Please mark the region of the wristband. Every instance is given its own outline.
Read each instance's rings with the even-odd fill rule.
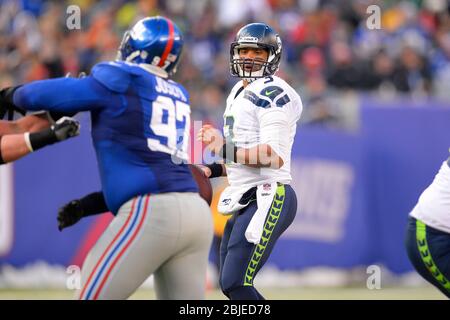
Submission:
[[[109,210],[107,206],[106,201],[104,197],[103,192],[96,192],[89,194],[78,200],[82,209],[83,213],[83,217],[94,215],[106,212],[110,211]]]
[[[51,128],[45,130],[33,133],[31,133],[25,134],[25,141],[31,152],[35,151],[44,147],[51,144],[58,142],[58,140],[54,132]]]
[[[223,172],[223,168],[222,164],[217,163],[213,163],[205,166],[211,170],[211,175],[208,177],[210,178],[214,178],[222,176]]]
[[[236,147],[234,143],[225,143],[222,147],[219,152],[219,156],[226,160],[233,162],[236,162],[238,148]]]

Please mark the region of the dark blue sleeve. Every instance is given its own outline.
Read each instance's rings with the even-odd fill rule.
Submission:
[[[14,92],[13,100],[16,105],[25,109],[35,111],[40,110],[44,110],[62,112],[78,112],[98,109],[111,106],[111,101],[117,101],[116,93],[112,92],[92,77],[89,76],[81,79],[75,78],[61,78],[38,81],[23,85]]]

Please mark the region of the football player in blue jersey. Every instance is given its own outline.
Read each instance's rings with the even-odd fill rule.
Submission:
[[[209,249],[212,238],[212,219],[208,204],[198,195],[198,188],[187,165],[190,118],[189,94],[183,86],[169,79],[176,70],[183,46],[182,34],[176,25],[169,19],[159,16],[140,20],[124,35],[116,61],[98,63],[93,69],[90,75],[80,79],[62,78],[34,82],[20,86],[14,92],[10,101],[15,107],[27,110],[46,110],[65,113],[91,111],[93,143],[96,151],[106,209],[116,216],[88,255],[83,265],[81,279],[82,287],[77,293],[78,299],[123,299],[128,297],[153,273],[157,297],[161,299],[204,299],[207,264]]]

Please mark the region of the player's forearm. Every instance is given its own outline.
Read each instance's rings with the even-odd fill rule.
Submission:
[[[50,123],[45,114],[40,115],[29,115],[21,118],[15,121],[8,121],[0,120],[0,136],[23,133],[28,132],[35,132],[49,127]]]
[[[110,93],[94,79],[90,77],[81,79],[67,78],[61,78],[38,81],[23,85],[14,91],[13,100],[14,104],[19,107],[24,109],[33,111],[44,110],[67,113],[91,110],[97,108],[101,103]]]
[[[272,168],[276,169],[281,168],[284,164],[283,160],[271,146],[269,143],[262,143],[251,148],[237,148],[233,142],[225,143],[225,140],[220,132],[216,129],[209,125],[204,125],[199,131],[197,135],[198,140],[206,143],[206,148],[210,150],[214,154],[219,156],[223,159],[255,168]],[[281,125],[286,126],[285,122],[273,122],[273,127],[277,128]],[[273,141],[275,143],[280,144],[277,139],[266,139],[262,141]],[[267,123],[265,127],[269,127],[268,131],[272,133],[272,129]],[[281,136],[286,137],[287,133]]]
[[[99,191],[87,195],[80,199],[73,200],[68,203],[59,209],[57,218],[58,222],[58,228],[60,231],[75,224],[80,220],[85,217],[93,215],[101,214],[109,211],[103,193]]]
[[[14,161],[30,153],[31,152],[27,145],[23,134],[10,134],[0,138],[0,144],[1,152],[0,150],[1,157],[3,161],[2,162],[6,163]]]
[[[4,136],[0,138],[1,155],[4,163],[12,162],[21,158],[34,151],[36,151],[44,147],[52,144],[58,142],[58,138],[50,128],[44,130],[32,133],[29,132],[16,134],[9,134]]]
[[[19,127],[15,121],[10,121],[0,120],[0,137],[6,135],[11,134],[20,133]]]
[[[17,131],[16,133],[35,132],[45,129],[50,127],[51,124],[45,112],[41,114],[37,115],[29,115],[19,119],[15,121],[16,125]]]
[[[98,214],[104,213],[109,211],[109,210],[106,203],[103,192],[99,191],[100,192],[95,192],[87,195],[80,199],[79,199],[81,207],[82,207],[83,211],[83,216],[97,215]]]
[[[251,148],[237,148],[236,153],[236,158],[235,162],[254,168],[271,168],[278,169],[282,167],[284,163],[283,159],[267,144],[260,144]]]
[[[14,134],[8,134],[0,137],[0,160],[1,164],[14,161],[34,151],[36,151],[44,147],[67,139],[79,135],[79,124],[76,120],[69,118],[61,118],[55,125],[36,132],[29,132]]]

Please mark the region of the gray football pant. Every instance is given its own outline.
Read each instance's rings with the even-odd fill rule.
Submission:
[[[209,250],[213,235],[212,216],[207,203],[196,193],[167,193],[135,197],[123,205],[116,216],[88,254],[81,271],[81,289],[76,292],[76,299],[126,299],[153,273],[157,299],[203,299],[205,294],[206,278]]]

